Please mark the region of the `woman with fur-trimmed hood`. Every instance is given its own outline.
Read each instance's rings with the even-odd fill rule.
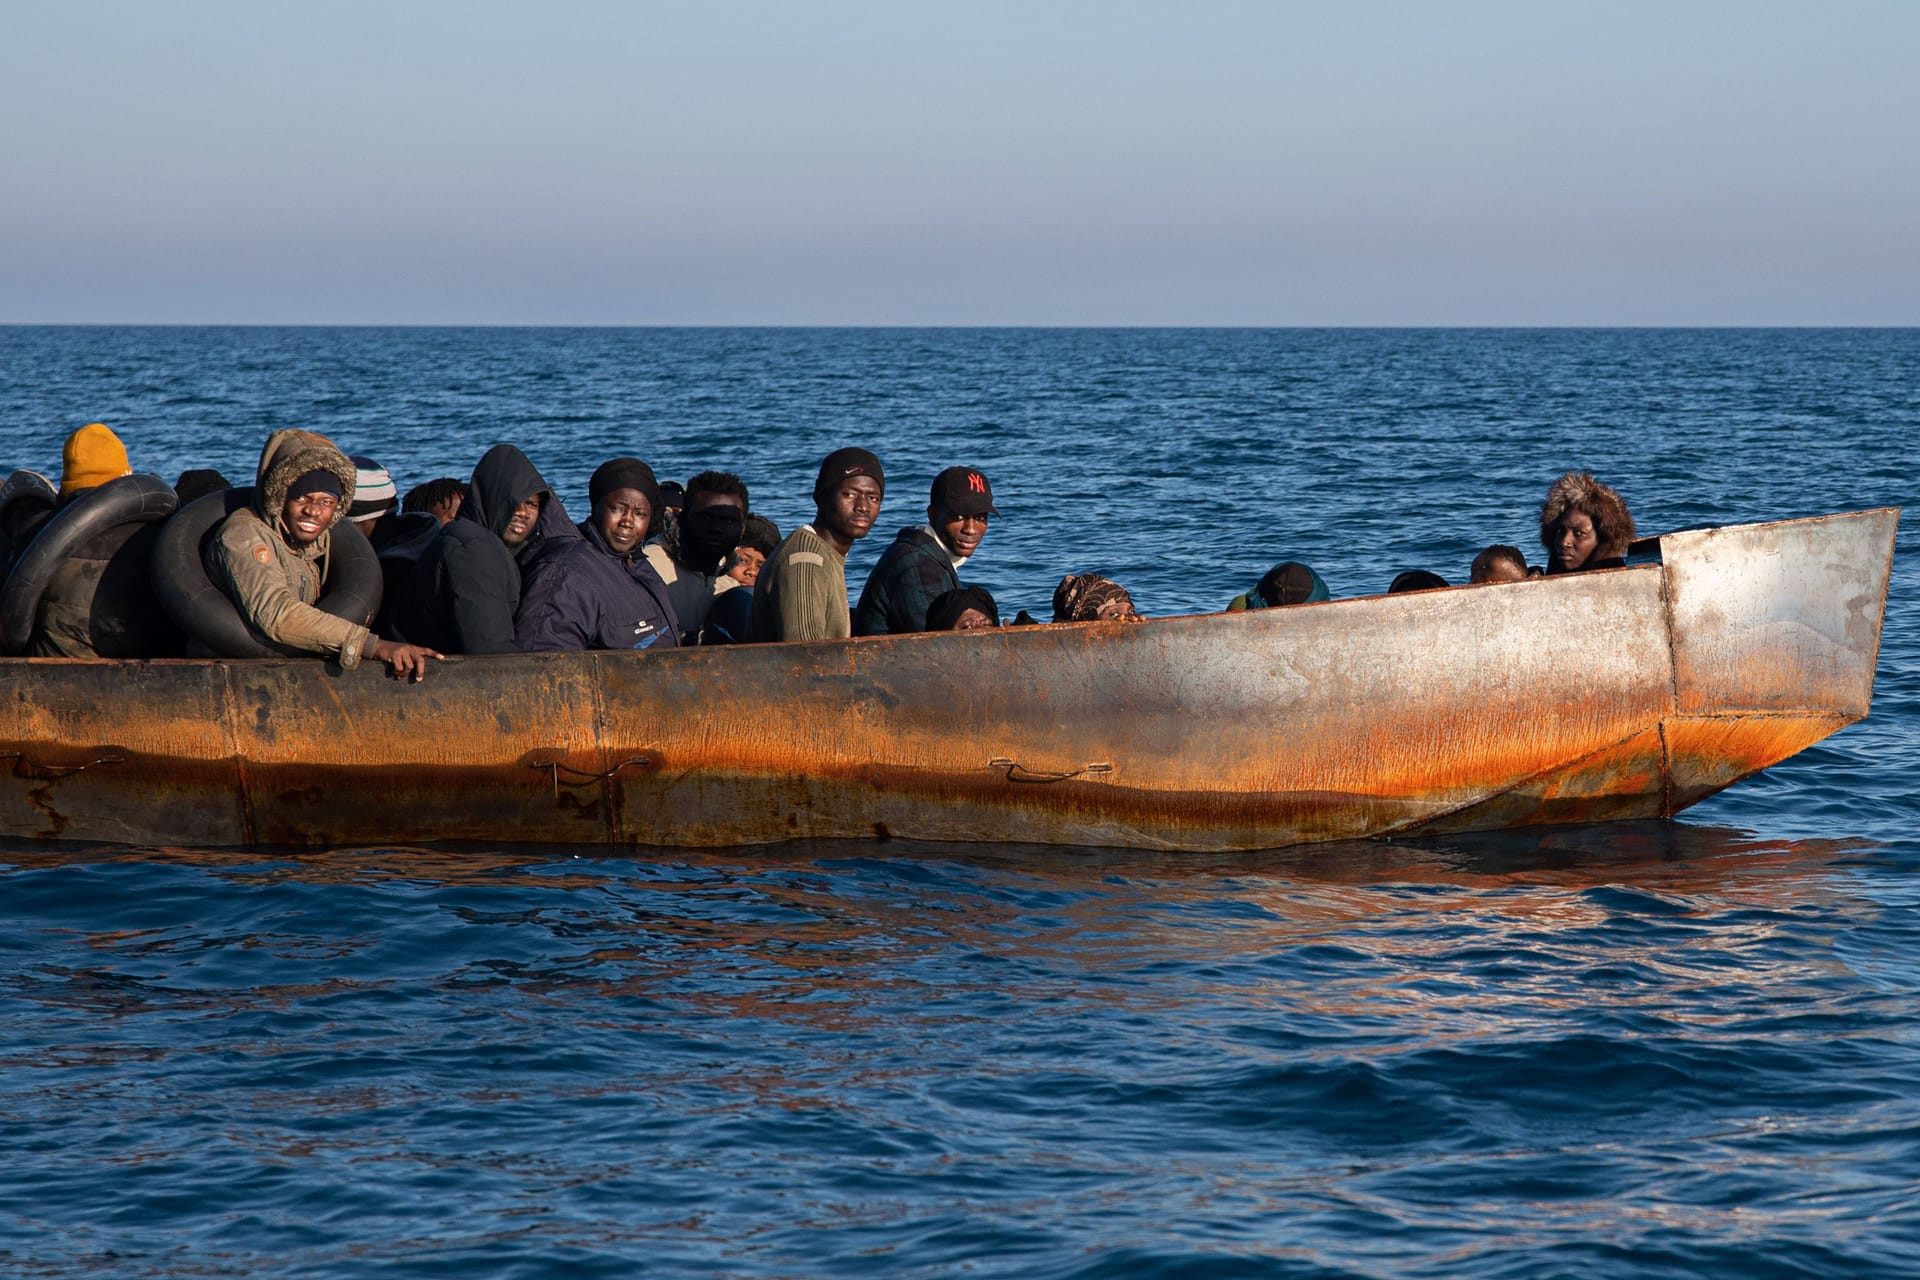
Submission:
[[[345,516],[355,491],[355,467],[329,439],[316,433],[290,429],[271,434],[259,459],[251,507],[234,511],[217,526],[202,556],[210,578],[234,603],[243,620],[257,637],[295,650],[336,657],[344,668],[352,668],[366,655],[385,662],[395,674],[423,678],[426,658],[441,656],[432,650],[380,639],[365,627],[314,607],[324,588],[333,528]]]
[[[1634,536],[1634,523],[1620,493],[1585,472],[1568,472],[1552,484],[1541,512],[1541,542],[1548,555],[1548,575],[1621,567]]]

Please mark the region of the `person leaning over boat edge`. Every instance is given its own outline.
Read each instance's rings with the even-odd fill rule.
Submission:
[[[580,539],[550,541],[525,567],[523,594],[514,629],[517,646],[526,652],[671,648],[679,643],[670,592],[640,548],[650,526],[660,494],[652,469],[639,459],[621,458],[602,464],[590,479],[591,515],[578,525]]]
[[[879,512],[884,490],[884,472],[878,457],[864,449],[848,446],[824,458],[813,491],[816,519],[791,533],[758,574],[747,637],[748,642],[770,642],[851,637],[851,619],[845,577],[845,557],[853,542],[869,533]]]
[[[1548,575],[1621,567],[1634,536],[1634,523],[1622,496],[1587,472],[1567,472],[1551,485],[1540,516],[1541,541],[1549,556]]]
[[[442,656],[431,648],[382,639],[363,626],[315,608],[324,587],[333,528],[344,519],[354,493],[355,467],[327,437],[301,430],[274,431],[262,449],[251,507],[236,509],[217,525],[202,557],[210,578],[233,602],[248,627],[264,639],[297,650],[336,657],[343,668],[354,668],[365,655],[384,662],[393,674],[423,679],[427,659]]]
[[[476,466],[460,509],[423,552],[391,614],[395,629],[409,641],[426,644],[447,653],[481,654],[516,652],[514,619],[520,605],[522,568],[548,538],[567,539],[579,537],[543,476],[516,446],[502,443],[491,447]]]
[[[868,576],[852,619],[852,633],[858,636],[916,632],[931,629],[927,619],[932,599],[960,588],[958,571],[976,552],[987,531],[989,516],[997,516],[989,480],[977,468],[955,466],[941,471],[932,482],[926,524],[902,528]]]

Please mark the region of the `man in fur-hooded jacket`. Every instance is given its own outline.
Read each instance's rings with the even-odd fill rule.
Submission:
[[[441,656],[432,650],[381,639],[364,626],[326,613],[315,607],[325,585],[333,527],[344,517],[354,494],[355,469],[345,455],[324,436],[301,430],[281,430],[270,436],[260,455],[251,507],[232,512],[215,530],[203,557],[210,578],[233,602],[250,629],[262,639],[300,651],[336,657],[344,668],[352,668],[366,655],[385,662],[395,674],[423,678],[427,659]]]

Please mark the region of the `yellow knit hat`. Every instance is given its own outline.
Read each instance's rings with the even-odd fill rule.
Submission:
[[[66,441],[63,451],[63,469],[60,489],[62,494],[94,487],[131,473],[130,461],[124,445],[112,431],[102,423],[92,423],[74,432]]]

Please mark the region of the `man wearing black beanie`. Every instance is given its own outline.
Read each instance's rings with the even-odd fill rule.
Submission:
[[[794,531],[759,572],[747,635],[749,643],[850,637],[851,619],[845,576],[845,558],[853,542],[869,533],[880,510],[885,480],[881,461],[868,450],[850,447],[835,451],[823,461],[813,491],[817,514],[813,522]]]
[[[580,537],[553,541],[534,556],[524,571],[522,599],[515,617],[515,643],[520,650],[534,652],[665,648],[677,645],[677,628],[667,589],[640,549],[663,497],[651,467],[638,459],[620,458],[605,463],[592,474],[589,489],[592,506],[590,518],[577,526]]]

